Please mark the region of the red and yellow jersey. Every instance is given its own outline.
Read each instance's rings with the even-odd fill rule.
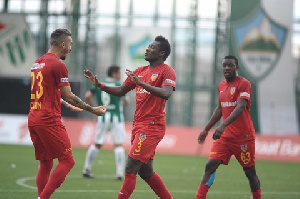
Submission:
[[[28,118],[28,126],[38,126],[36,125],[50,126],[58,124],[61,124],[61,103],[60,101],[61,97],[60,86],[69,86],[68,76],[68,72],[65,64],[58,59],[53,53],[47,53],[35,61],[31,69],[31,93],[30,110]]]
[[[230,115],[232,111],[236,108],[238,99],[246,99],[248,102],[245,109],[242,113],[237,119],[227,126],[223,134],[222,133],[222,138],[233,140],[237,140],[254,139],[255,137],[255,131],[252,120],[250,115],[251,95],[251,85],[249,81],[242,77],[238,76],[234,81],[230,82],[223,80],[220,84],[218,89],[219,93],[219,102],[222,109],[222,113],[223,121]]]
[[[134,125],[153,124],[161,124],[165,125],[165,113],[164,109],[165,109],[166,100],[156,96],[147,91],[143,87],[136,85],[128,76],[123,84],[131,89],[135,88],[136,92],[136,109],[133,123]],[[175,83],[176,79],[176,75],[175,70],[166,64],[162,64],[158,66],[153,68],[149,66],[145,66],[137,68],[134,72],[139,79],[144,82],[150,85],[155,87],[172,86],[175,91]]]

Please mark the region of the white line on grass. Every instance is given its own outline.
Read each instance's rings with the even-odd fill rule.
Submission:
[[[92,193],[90,192],[97,193],[117,193],[120,191],[118,190],[56,190],[56,192],[77,193]],[[25,177],[17,180],[16,183],[17,184],[23,187],[27,188],[31,190],[36,190],[36,188],[37,187],[26,184],[26,181],[33,180],[35,180],[35,177]],[[245,194],[249,194],[249,192],[245,192],[235,191],[234,192],[226,191],[210,190],[209,194],[222,195],[220,194],[238,195]],[[295,195],[300,196],[300,192],[278,192],[274,191],[270,192],[263,191],[263,195]],[[194,193],[197,191],[195,190],[170,190],[170,192],[179,193]],[[29,190],[1,190],[0,188],[0,192],[29,192]],[[106,178],[112,178],[115,176],[113,175],[99,175],[99,177]],[[82,178],[82,176],[76,175],[69,175],[71,176],[67,176],[67,178]],[[134,192],[142,192],[140,193],[147,192],[152,192],[152,190],[134,190]]]

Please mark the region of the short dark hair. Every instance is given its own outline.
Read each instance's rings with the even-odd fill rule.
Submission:
[[[155,37],[155,41],[156,41],[160,43],[160,51],[164,51],[165,53],[164,60],[166,60],[168,56],[169,56],[171,51],[171,47],[169,41],[164,37],[160,35]]]
[[[238,66],[238,60],[235,56],[231,55],[228,55],[223,58],[224,59],[234,59],[237,66]]]
[[[51,33],[50,42],[51,46],[58,46],[63,42],[65,41],[67,36],[71,36],[71,33],[66,29],[57,29]]]
[[[112,74],[119,71],[120,69],[120,67],[115,65],[113,65],[109,67],[107,71],[107,76],[112,77]]]

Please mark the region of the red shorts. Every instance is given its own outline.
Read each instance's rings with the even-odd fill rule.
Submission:
[[[255,140],[251,140],[236,142],[230,142],[224,139],[219,139],[214,141],[210,152],[209,159],[213,159],[222,160],[222,164],[228,165],[229,162],[232,155],[234,155],[239,162],[242,167],[250,167],[255,165]]]
[[[165,126],[161,126],[161,128],[147,128],[147,125],[146,127],[138,129],[139,128],[133,128],[132,134],[131,137],[131,148],[128,154],[132,159],[138,160],[146,164],[148,163],[149,159],[154,159],[155,154],[155,150],[160,141],[162,140],[165,134]]]
[[[64,159],[68,157],[73,155],[70,140],[64,125],[56,125],[54,126],[29,126],[30,136],[34,146],[35,150],[35,156],[37,160],[49,160],[57,158],[62,159]]]

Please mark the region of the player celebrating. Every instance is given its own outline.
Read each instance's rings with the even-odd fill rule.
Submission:
[[[38,191],[38,197],[41,199],[48,199],[53,193],[64,181],[66,176],[75,164],[73,157],[71,145],[67,132],[61,120],[61,103],[72,110],[78,111],[83,109],[99,116],[104,114],[106,110],[104,106],[92,107],[85,103],[79,98],[71,92],[70,85],[68,81],[68,72],[65,64],[58,59],[64,60],[71,51],[72,40],[70,31],[63,29],[56,29],[51,35],[51,46],[48,52],[38,59],[31,69],[31,95],[30,110],[28,118],[28,126],[30,134],[35,150],[36,159],[40,161],[40,164],[36,178],[36,182]],[[50,175],[51,170],[53,166],[53,159],[58,158],[58,164]],[[60,99],[62,95],[66,101]],[[76,107],[81,109],[76,109]]]
[[[157,36],[153,42],[147,47],[145,55],[145,60],[149,62],[148,66],[140,67],[133,71],[126,70],[127,78],[121,86],[117,87],[112,87],[98,82],[97,78],[89,71],[85,71],[85,75],[92,83],[94,85],[106,92],[118,96],[123,96],[131,90],[135,88],[136,92],[136,109],[132,128],[131,141],[131,148],[129,152],[125,170],[125,178],[121,189],[118,195],[118,199],[128,199],[136,187],[136,175],[138,174],[153,190],[160,198],[171,199],[172,197],[158,174],[153,169],[153,161],[157,145],[164,137],[166,127],[165,120],[165,112],[164,110],[166,101],[175,89],[175,85],[176,75],[174,69],[164,63],[171,51],[169,41],[161,36]]]
[[[237,75],[237,71],[239,67],[238,60],[235,56],[227,55],[222,62],[223,72],[225,79],[220,84],[218,89],[219,95],[219,104],[215,110],[210,120],[198,137],[199,145],[204,142],[209,130],[223,117],[223,121],[220,126],[218,126],[213,134],[213,139],[215,140],[211,149],[209,159],[206,164],[205,171],[201,180],[196,197],[196,199],[205,199],[208,191],[214,180],[216,171],[220,164],[228,165],[229,162],[232,155],[234,155],[242,167],[249,182],[253,198],[254,199],[261,199],[261,193],[260,182],[256,173],[255,164],[255,130],[250,115],[251,93],[251,85],[249,81],[244,78]]]
[[[95,104],[92,99],[95,94],[97,98],[98,105],[106,105],[107,110],[105,115],[97,118],[98,119],[97,132],[95,138],[95,144],[92,144],[89,148],[86,155],[84,168],[83,171],[83,176],[89,178],[94,178],[94,176],[91,172],[91,167],[100,150],[106,139],[108,133],[110,130],[113,144],[114,144],[115,161],[116,165],[116,180],[122,180],[124,174],[125,156],[125,152],[123,144],[126,140],[126,134],[124,125],[123,104],[127,106],[129,103],[129,99],[126,97],[122,98],[112,95],[110,95],[94,86],[92,86],[90,90],[85,93],[87,102],[91,105]],[[111,86],[121,86],[120,79],[121,78],[120,71],[120,66],[110,66],[107,71],[107,75],[108,77],[103,80],[103,84],[104,83]]]

